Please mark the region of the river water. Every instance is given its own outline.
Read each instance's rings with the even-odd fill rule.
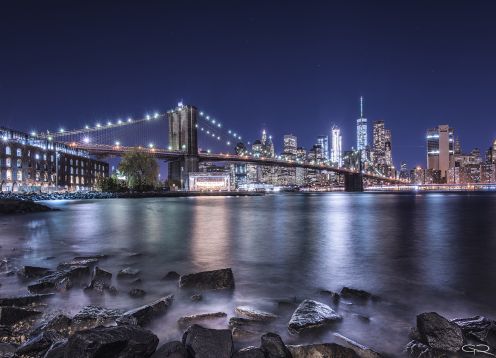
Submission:
[[[151,301],[168,293],[175,293],[176,299],[167,315],[154,321],[150,327],[163,341],[181,338],[182,331],[177,325],[177,318],[186,314],[222,311],[233,317],[236,305],[249,305],[278,314],[280,318],[267,328],[280,334],[287,343],[303,343],[336,341],[332,333],[337,332],[379,351],[397,356],[408,341],[408,334],[417,314],[426,311],[436,311],[449,318],[481,314],[496,318],[496,194],[374,194],[321,193],[317,194],[279,194],[260,197],[220,197],[121,199],[86,201],[55,201],[46,203],[62,210],[54,212],[0,217],[1,242],[0,255],[11,259],[19,267],[27,264],[55,268],[59,262],[81,255],[104,254],[110,255],[98,265],[114,274],[127,265],[141,270],[142,286],[148,295],[138,299],[129,297],[129,285],[115,280],[119,295],[90,295],[77,287],[57,295],[50,303],[50,310],[75,313],[83,306],[91,303],[113,308],[131,308]],[[313,298],[333,306],[344,318],[342,323],[301,336],[292,336],[286,330],[291,311],[277,304],[282,300],[299,300]],[[195,303],[188,298],[193,292],[179,290],[176,283],[160,280],[168,271],[173,270],[182,274],[231,266],[237,283],[234,292],[205,292],[203,301]],[[362,304],[343,301],[337,306],[319,290],[339,291],[344,285],[366,290],[378,296],[380,300]],[[0,277],[2,297],[26,292],[26,284],[4,273]],[[226,318],[204,324],[218,328],[227,326]],[[258,336],[239,345],[258,344]]]

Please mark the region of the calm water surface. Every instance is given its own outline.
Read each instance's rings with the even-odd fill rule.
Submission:
[[[116,274],[120,268],[128,266],[140,269],[146,296],[141,299],[132,299],[126,294],[130,287],[120,282],[114,282],[121,294],[94,296],[75,288],[57,295],[48,309],[74,313],[88,303],[120,308],[132,308],[169,293],[176,294],[176,300],[166,316],[155,321],[150,328],[163,340],[178,339],[182,334],[175,321],[182,315],[224,310],[231,317],[236,305],[247,304],[277,313],[281,316],[269,329],[280,333],[288,343],[334,341],[333,332],[338,332],[377,350],[397,355],[408,341],[408,332],[419,312],[435,310],[450,318],[479,314],[496,317],[496,195],[484,194],[332,194],[284,194],[261,197],[223,197],[93,200],[48,202],[62,211],[0,218],[1,242],[0,256],[11,258],[18,267],[26,264],[52,267],[77,255],[108,253],[109,258],[100,262],[100,266]],[[362,305],[343,302],[334,308],[345,317],[343,322],[327,329],[297,337],[288,334],[286,328],[291,312],[279,309],[277,300],[313,298],[332,305],[329,299],[318,292],[322,289],[339,291],[345,285],[367,290],[381,297],[380,301]],[[170,270],[186,273],[232,266],[236,281],[235,292],[207,292],[200,304],[189,301],[191,293],[179,290],[175,284],[159,280]],[[0,276],[2,295],[26,293],[25,284],[4,273]],[[226,319],[207,323],[213,327],[226,327]],[[360,319],[357,314],[370,316],[370,323]]]

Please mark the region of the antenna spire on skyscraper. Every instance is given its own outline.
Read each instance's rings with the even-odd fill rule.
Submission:
[[[360,118],[363,118],[363,96],[361,96],[360,99]]]

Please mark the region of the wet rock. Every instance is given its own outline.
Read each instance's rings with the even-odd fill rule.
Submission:
[[[142,283],[142,279],[140,278],[138,278],[136,279],[132,281],[131,280],[131,285],[141,285]]]
[[[53,330],[64,336],[66,336],[70,333],[71,329],[72,319],[62,314],[59,314],[46,321],[41,323],[36,327],[35,327],[31,333],[31,337],[37,335],[44,331]]]
[[[42,313],[38,311],[32,310],[10,306],[0,307],[0,325],[11,325],[19,321],[23,320],[27,318],[41,314]]]
[[[161,279],[164,280],[178,280],[180,278],[180,274],[174,271],[170,271]]]
[[[134,288],[129,291],[129,295],[134,298],[138,298],[142,297],[146,295],[146,292],[143,290],[138,288]]]
[[[73,287],[73,283],[71,279],[68,277],[66,277],[61,280],[57,282],[56,281],[55,288],[58,290],[68,290]]]
[[[266,358],[293,358],[290,352],[283,342],[280,336],[274,333],[266,333],[261,338],[261,349],[264,353]]]
[[[442,350],[453,352],[459,351],[463,345],[463,336],[461,328],[456,324],[439,315],[435,312],[431,312],[427,313],[423,313],[417,316],[417,329],[421,338],[421,341],[432,348]]]
[[[37,212],[43,212],[55,210],[59,209],[53,209],[47,206],[37,203],[30,200],[19,200],[11,199],[7,200],[3,199],[0,199],[0,214],[21,214]]]
[[[196,302],[197,302],[201,301],[203,297],[202,296],[201,294],[195,294],[190,297],[191,301]]]
[[[367,347],[338,333],[334,333],[334,336],[343,341],[356,353],[358,357],[363,358],[381,358],[381,355],[370,348]]]
[[[233,353],[233,344],[231,332],[228,330],[224,330],[208,329],[198,325],[194,324],[187,329],[183,336],[182,341],[191,356],[201,358],[230,358]]]
[[[73,280],[79,280],[89,274],[89,268],[82,266],[77,266],[73,267],[70,267],[66,269],[53,272],[41,278],[35,283],[28,286],[28,290],[32,293],[43,293],[48,292],[54,290],[58,288],[62,288],[66,289],[70,286],[67,284]],[[71,281],[66,280],[68,277]]]
[[[73,259],[76,260],[98,260],[105,259],[109,257],[109,255],[103,254],[98,254],[94,255],[89,255],[77,256]]]
[[[355,313],[352,315],[363,322],[368,323],[370,322],[370,317],[360,314]]]
[[[266,330],[266,326],[264,321],[256,321],[251,319],[236,317],[231,317],[229,321],[229,327],[231,330],[234,339],[238,340],[244,340],[252,338],[255,336],[261,336]]]
[[[93,289],[98,292],[102,293],[105,289],[109,289],[112,277],[112,274],[109,272],[99,268],[100,267],[95,267],[95,268],[92,279],[90,285],[86,288],[91,289]]]
[[[233,358],[265,358],[265,356],[261,348],[254,347],[250,346],[252,347],[248,347],[241,349],[235,353],[234,352]]]
[[[475,317],[463,318],[455,319],[451,321],[461,328],[462,332],[466,339],[475,339],[488,344],[494,347],[496,346],[496,321],[494,321],[482,316],[473,316]]]
[[[178,341],[173,341],[164,344],[155,351],[151,358],[188,358],[188,353],[186,349],[182,343]]]
[[[293,358],[360,358],[353,350],[334,343],[324,343],[322,344],[300,345],[288,345],[287,348],[291,353]]]
[[[25,278],[35,278],[44,276],[51,272],[50,269],[44,267],[28,266],[24,266],[22,270],[18,273]]]
[[[18,347],[16,354],[19,355],[24,355],[28,354],[31,355],[35,354],[39,355],[43,355],[52,345],[55,342],[63,340],[63,336],[53,330],[47,330],[31,338]]]
[[[128,311],[123,314],[117,321],[118,323],[123,324],[128,324],[133,322],[138,325],[143,325],[155,318],[166,313],[169,306],[172,304],[174,296],[172,295],[168,295],[157,300],[151,303]]]
[[[0,298],[0,306],[16,306],[20,307],[30,305],[34,303],[36,303],[49,298],[53,296],[53,294],[40,294],[36,295],[30,295],[14,297],[2,298]]]
[[[288,328],[291,333],[299,333],[306,329],[318,327],[332,322],[341,320],[343,318],[335,312],[332,308],[322,303],[312,300],[307,299],[302,302],[294,312],[289,323]]]
[[[372,294],[366,291],[358,289],[346,287],[343,287],[340,293],[340,296],[344,298],[354,299],[365,300],[372,298]]]
[[[181,317],[178,321],[178,325],[181,327],[185,327],[195,322],[206,320],[210,320],[215,319],[227,317],[227,314],[223,312],[214,312],[212,313],[205,313],[186,316]]]
[[[118,272],[117,277],[117,278],[122,279],[128,279],[135,278],[140,272],[140,270],[131,268],[132,267],[126,267]]]
[[[211,271],[207,271],[191,274],[180,276],[179,282],[179,286],[183,288],[192,288],[201,290],[218,289],[233,289],[235,285],[234,281],[234,277],[231,268],[222,269]]]
[[[438,351],[418,341],[414,340],[409,342],[405,348],[404,351],[409,357],[414,358],[447,358],[449,357],[446,352]]]
[[[249,306],[239,306],[235,308],[236,315],[237,314],[242,317],[251,319],[259,321],[269,321],[273,320],[277,318],[277,315],[267,312],[261,311]]]
[[[57,267],[57,269],[61,270],[76,266],[83,266],[88,267],[96,264],[100,261],[96,258],[76,258],[70,261],[60,263]]]
[[[126,326],[100,327],[77,332],[69,338],[65,347],[64,353],[66,357],[103,358],[122,358],[141,357],[146,358],[151,356],[155,350],[158,344],[158,337],[151,332],[140,327],[125,325]]]
[[[113,309],[109,309],[93,305],[89,305],[84,307],[73,317],[72,321],[72,325],[75,330],[80,330],[92,328],[97,326],[104,325],[114,324],[117,318],[121,316],[122,311]]]

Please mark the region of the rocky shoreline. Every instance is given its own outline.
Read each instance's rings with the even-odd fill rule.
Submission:
[[[138,198],[183,197],[188,197],[207,196],[211,197],[224,196],[263,196],[265,193],[257,192],[203,192],[181,192],[124,192],[120,193],[98,192],[70,192],[48,193],[12,193],[10,192],[0,193],[0,200],[36,201],[63,200],[89,200],[104,199],[127,198]]]
[[[5,199],[0,199],[0,214],[8,215],[11,214],[21,214],[39,212],[44,212],[56,210],[44,205],[27,200]]]
[[[111,285],[113,276],[120,280],[135,282],[141,279],[139,270],[127,266],[116,273],[109,272],[98,266],[107,256],[106,255],[78,256],[68,261],[59,263],[55,269],[46,267],[26,266],[16,270],[9,268],[9,262],[4,260],[1,264],[7,275],[16,275],[27,287],[29,295],[0,298],[0,357],[75,358],[105,357],[202,358],[320,358],[367,358],[388,357],[384,354],[335,332],[334,336],[339,343],[332,342],[304,345],[286,345],[280,336],[267,328],[270,323],[281,319],[279,312],[269,312],[250,306],[237,306],[233,312],[207,312],[181,317],[177,322],[184,332],[181,340],[172,341],[159,345],[159,339],[149,328],[150,324],[158,321],[174,308],[175,297],[170,293],[143,305],[124,310],[92,305],[84,306],[74,315],[48,313],[46,307],[55,296],[68,290],[83,290],[89,294],[106,295],[124,294]],[[434,312],[426,312],[418,315],[408,343],[404,351],[404,357],[462,357],[468,343],[472,347],[483,344],[493,350],[496,345],[496,321],[480,316],[449,320]],[[295,302],[287,302],[292,312],[290,320],[286,324],[287,330],[296,337],[320,329],[333,330],[333,326],[344,319],[338,310],[338,302],[345,300],[358,304],[381,299],[370,293],[356,288],[343,287],[340,292],[321,291],[322,300],[305,299]],[[234,291],[236,286],[234,272],[229,268],[181,275],[172,271],[165,275],[163,280],[176,282],[180,290],[193,293],[191,301],[202,301],[202,296],[212,290]],[[224,329],[205,328],[205,323],[211,320],[230,317]],[[258,337],[260,345],[243,347],[243,337]],[[127,294],[142,296],[145,292],[134,287]]]

